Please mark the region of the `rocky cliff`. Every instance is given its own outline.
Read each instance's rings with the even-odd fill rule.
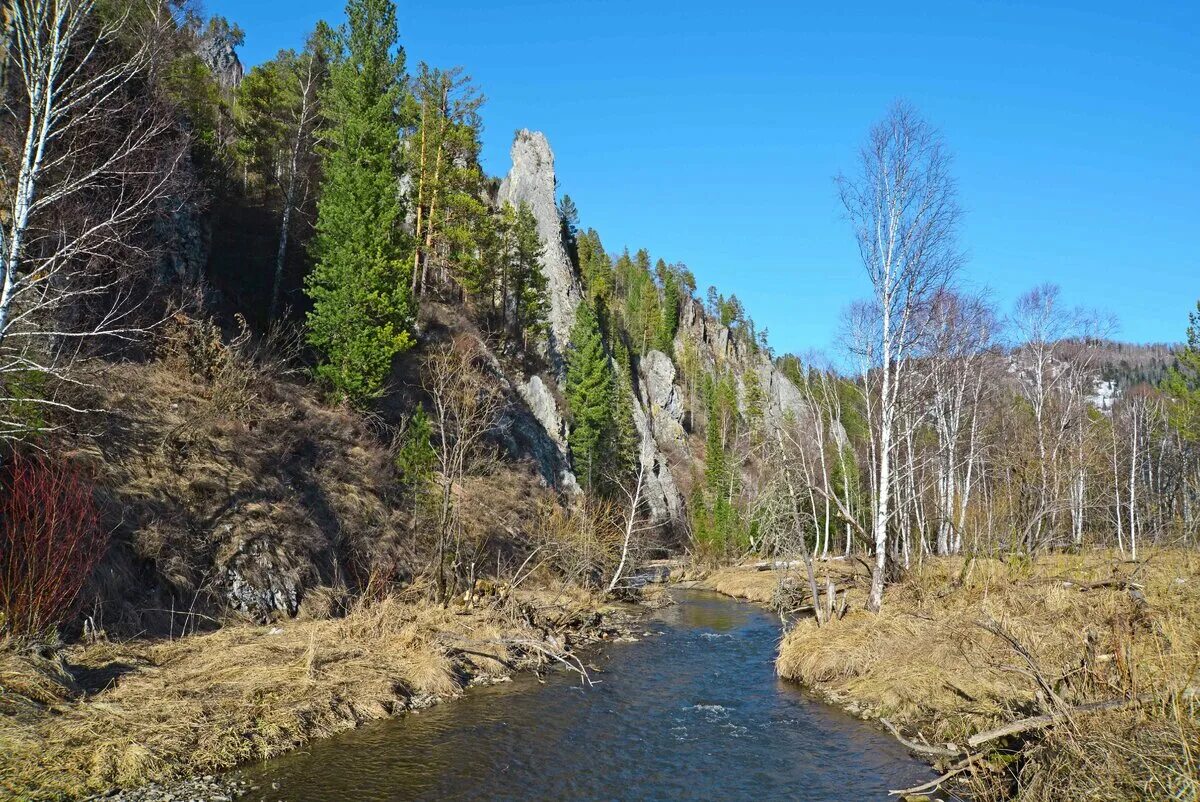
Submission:
[[[561,226],[557,205],[554,155],[543,133],[522,130],[517,133],[511,150],[512,168],[500,186],[499,200],[517,206],[524,202],[529,206],[535,217],[544,248],[543,269],[547,281],[551,306],[549,314],[549,356],[555,371],[561,375],[566,349],[575,320],[576,310],[582,298],[582,287],[577,273],[562,243]]]
[[[575,487],[574,478],[561,467],[567,460],[567,416],[553,387],[562,376],[570,334],[583,293],[579,275],[562,242],[553,151],[542,132],[518,131],[512,147],[512,167],[500,187],[497,200],[518,205],[526,202],[534,214],[544,246],[543,269],[548,283],[550,334],[548,352],[552,373],[514,382],[523,400],[548,437],[539,442],[554,444],[553,454],[544,446],[535,456],[543,467],[543,475],[558,476],[558,487]],[[633,392],[633,416],[639,439],[638,457],[646,478],[644,493],[653,518],[663,522],[684,520],[687,508],[675,475],[692,473],[696,465],[689,441],[688,421],[696,418],[687,407],[674,362],[664,352],[651,350],[639,359]],[[744,404],[746,375],[753,370],[766,399],[764,417],[769,426],[779,426],[791,416],[801,417],[808,409],[801,393],[774,365],[768,355],[748,348],[727,328],[709,318],[698,300],[685,298],[676,340],[676,354],[688,348],[697,353],[705,369],[730,369],[739,383],[739,396]]]

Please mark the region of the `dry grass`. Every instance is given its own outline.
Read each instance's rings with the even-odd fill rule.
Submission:
[[[291,622],[278,627],[236,626],[171,642],[102,643],[70,650],[65,656],[75,674],[113,678],[108,688],[82,697],[61,662],[0,651],[0,716],[0,796],[30,799],[70,797],[232,766],[240,762],[274,756],[302,744],[439,697],[455,696],[470,676],[506,674],[513,666],[541,664],[542,653],[512,643],[544,640],[541,632],[588,620],[580,611],[596,611],[596,600],[578,591],[523,593],[491,607],[468,611],[389,599],[356,609],[342,619]]]
[[[778,571],[758,571],[752,566],[732,566],[714,570],[701,584],[702,586],[732,597],[767,605],[771,604],[781,579]]]
[[[732,597],[775,607],[781,600],[781,588],[790,589],[789,593],[802,595],[804,604],[811,604],[805,568],[801,565],[760,570],[752,563],[726,567],[715,570],[702,581],[702,586]],[[832,579],[840,590],[853,571],[853,566],[840,560],[836,561],[814,561],[814,568],[819,585],[823,589],[827,579]]]
[[[887,591],[882,612],[874,616],[859,609],[819,630],[811,620],[801,621],[782,643],[777,665],[781,675],[800,681],[867,716],[886,718],[935,742],[962,744],[964,737],[1001,723],[1049,711],[1054,703],[1040,690],[1032,669],[1008,642],[979,626],[979,621],[994,620],[1030,653],[1040,673],[1066,705],[1150,694],[1155,701],[1137,708],[1087,715],[1031,740],[1021,758],[981,785],[985,794],[1002,792],[1033,800],[1080,799],[1177,798],[1152,786],[1172,776],[1177,786],[1200,790],[1196,689],[1200,679],[1200,554],[1163,550],[1139,566],[1121,562],[1109,554],[1045,556],[1032,564],[985,560],[930,560]],[[1081,590],[1063,578],[1089,583],[1121,578],[1136,582],[1145,601],[1118,585]]]
[[[113,632],[136,632],[146,629],[179,632],[181,621],[168,622],[164,612],[182,607],[218,618],[235,608],[256,620],[293,612],[290,607],[310,589],[345,576],[367,575],[375,561],[412,566],[406,519],[391,498],[395,486],[390,457],[366,419],[347,411],[321,406],[313,388],[264,375],[254,378],[254,398],[233,412],[223,404],[219,383],[190,374],[170,359],[151,363],[111,365],[105,372],[103,396],[92,405],[117,411],[95,421],[102,430],[92,446],[98,484],[108,496],[116,546],[98,576],[96,624]],[[232,571],[253,591],[231,602],[228,591]],[[280,604],[268,605],[273,588]]]

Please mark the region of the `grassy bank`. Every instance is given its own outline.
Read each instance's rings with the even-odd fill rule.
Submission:
[[[812,618],[799,621],[781,644],[778,671],[866,717],[888,720],[900,735],[951,772],[947,785],[970,790],[979,799],[1065,800],[1197,799],[1200,789],[1200,555],[1162,551],[1134,565],[1107,554],[1043,556],[1032,562],[989,559],[930,559],[887,589],[882,612],[874,615],[861,611],[864,591],[843,575],[838,584],[849,589],[852,604],[845,617],[818,628]],[[1016,722],[1021,731],[984,739],[989,731]]]
[[[25,799],[67,798],[222,769],[286,752],[302,743],[457,695],[472,681],[506,676],[514,670],[546,666],[577,641],[600,636],[622,613],[581,590],[521,592],[469,610],[395,598],[357,606],[343,617],[266,626],[229,626],[213,632],[172,640],[91,644],[46,656],[2,648],[0,658],[0,797]]]

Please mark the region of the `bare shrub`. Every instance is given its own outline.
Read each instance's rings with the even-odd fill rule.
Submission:
[[[0,499],[0,629],[21,637],[41,635],[61,623],[69,616],[86,581],[104,551],[107,541],[89,483],[73,467],[41,457],[16,456],[7,461],[3,475],[3,495]]]

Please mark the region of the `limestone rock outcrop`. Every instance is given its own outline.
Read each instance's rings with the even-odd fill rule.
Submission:
[[[710,319],[705,313],[699,301],[689,298],[684,301],[676,343],[677,350],[683,348],[690,342],[706,369],[725,368],[732,370],[739,384],[739,401],[745,403],[745,377],[750,370],[756,372],[759,385],[765,397],[763,413],[766,424],[775,427],[781,426],[789,417],[798,419],[809,413],[809,407],[800,390],[778,370],[766,354],[751,350],[736,339],[728,328]]]
[[[196,54],[209,69],[220,86],[227,90],[237,89],[244,75],[244,68],[236,52],[239,40],[227,25],[211,25],[209,29],[196,45]]]
[[[553,153],[543,133],[522,130],[517,133],[511,151],[513,166],[500,187],[497,200],[510,203],[515,207],[525,202],[533,213],[544,248],[542,267],[547,281],[550,304],[549,319],[549,357],[556,372],[561,374],[578,304],[582,298],[582,285],[562,242],[561,225],[557,204]]]
[[[663,445],[674,443],[686,448],[686,433],[684,426],[685,407],[682,392],[676,382],[676,368],[670,357],[658,350],[651,350],[641,358],[638,366],[639,382],[639,400],[649,420],[650,427],[657,441]]]

